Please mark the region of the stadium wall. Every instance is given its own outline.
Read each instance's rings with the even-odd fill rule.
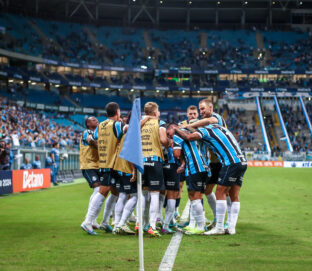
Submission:
[[[47,188],[51,186],[51,173],[50,169],[34,169],[30,170],[20,170],[4,171],[0,171],[0,195],[14,193],[30,191],[40,189]]]
[[[293,167],[302,168],[312,168],[312,161],[248,161],[247,163],[249,167],[278,167],[289,168]]]

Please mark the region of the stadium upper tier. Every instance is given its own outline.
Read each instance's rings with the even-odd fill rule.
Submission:
[[[184,67],[226,70],[239,69],[295,69],[308,70],[312,68],[311,39],[307,33],[268,31],[247,31],[243,30],[229,31],[212,31],[204,30],[192,31],[174,30],[160,31],[162,30],[113,27],[105,26],[97,27],[93,25],[59,22],[1,13],[0,22],[2,29],[0,44],[0,48],[33,56],[37,56],[47,59],[72,63],[129,67],[165,68],[178,67]]]

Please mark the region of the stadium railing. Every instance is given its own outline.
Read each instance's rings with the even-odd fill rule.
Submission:
[[[49,154],[51,150],[50,148],[44,148],[40,149],[38,148],[34,149],[30,148],[19,148],[13,147],[12,150],[15,157],[12,164],[12,169],[19,169],[25,158],[26,157],[28,158],[31,164],[35,160],[35,156],[39,154],[42,167],[43,169],[45,166],[45,160],[48,155],[49,157]],[[65,159],[61,159],[60,166],[60,171],[67,170],[79,170],[80,166],[79,159],[79,152],[76,150],[61,150],[59,155]]]

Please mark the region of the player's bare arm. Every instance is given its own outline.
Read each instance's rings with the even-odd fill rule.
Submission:
[[[89,145],[95,148],[98,148],[98,144],[96,139],[95,141],[91,134],[90,134],[88,135],[86,140]]]
[[[161,144],[165,147],[168,147],[169,145],[169,141],[167,136],[166,129],[164,128],[160,128],[159,131],[160,140]]]
[[[218,119],[214,117],[210,117],[208,118],[204,118],[193,123],[186,125],[185,124],[185,128],[195,128],[202,127],[212,124],[216,124],[218,123]]]
[[[189,141],[193,141],[201,139],[201,137],[197,132],[191,133],[189,133],[185,131],[183,131],[177,128],[175,128],[175,131],[184,139]]]
[[[148,120],[153,119],[157,119],[157,117],[148,115],[144,117],[141,121],[141,129],[143,127]]]
[[[188,137],[189,133],[185,131],[183,131],[177,127],[174,127],[175,132],[185,140],[187,140],[187,135]]]

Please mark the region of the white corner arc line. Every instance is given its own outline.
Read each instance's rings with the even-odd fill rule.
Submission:
[[[158,271],[171,271],[174,265],[175,259],[183,236],[183,233],[179,232],[176,232],[173,236],[168,246],[164,256],[160,265]],[[188,219],[190,207],[190,202],[189,199],[183,211],[181,218],[181,223],[184,223]]]

